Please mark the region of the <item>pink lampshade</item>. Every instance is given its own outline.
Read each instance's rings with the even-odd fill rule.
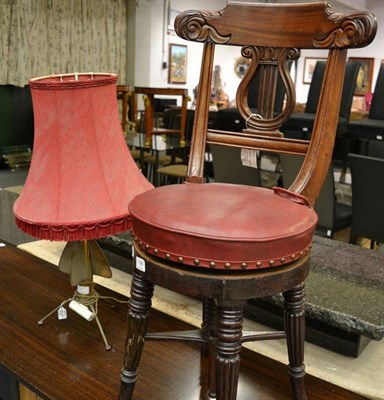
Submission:
[[[14,210],[18,227],[30,235],[42,239],[67,241],[95,239],[128,230],[130,226],[128,204],[136,195],[153,188],[140,171],[131,156],[123,136],[118,114],[116,84],[118,76],[114,74],[91,73],[79,74],[57,75],[32,79],[30,85],[33,103],[35,131],[32,161],[26,183],[20,196],[15,203]]]

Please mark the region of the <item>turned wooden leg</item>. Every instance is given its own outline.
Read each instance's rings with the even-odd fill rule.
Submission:
[[[134,269],[131,290],[131,295],[129,305],[127,331],[127,336],[125,345],[124,364],[121,374],[121,385],[119,395],[119,400],[131,400],[137,376],[137,370],[144,344],[144,337],[146,332],[148,315],[151,305],[151,300],[153,293],[153,289],[154,285],[143,277]]]
[[[207,400],[216,398],[216,378],[215,373],[216,361],[211,346],[208,342],[207,345],[202,347],[201,352],[201,381],[207,377],[207,381],[202,381],[201,383],[202,390],[201,397]],[[203,318],[202,329],[205,330],[207,337],[211,337],[215,336],[216,322],[216,306],[214,300],[210,299],[203,299]],[[205,387],[208,387],[208,393],[205,393]],[[204,383],[207,382],[207,385]]]
[[[293,399],[298,400],[306,400],[307,398],[305,391],[304,380],[305,373],[304,358],[305,324],[305,315],[304,282],[296,287],[284,293],[283,293],[285,300],[285,308],[284,315],[287,340],[289,363],[289,373],[293,395]]]
[[[217,312],[216,329],[216,336],[217,340],[216,349],[216,392],[217,400],[236,400],[240,365],[240,358],[242,330],[243,312],[244,305],[242,302],[241,306],[230,306],[226,307],[218,306]]]

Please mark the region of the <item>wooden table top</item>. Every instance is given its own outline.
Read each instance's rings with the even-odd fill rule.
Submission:
[[[56,400],[67,400],[112,399],[117,398],[120,381],[120,371],[123,361],[123,350],[126,328],[126,304],[113,302],[114,308],[106,300],[99,300],[99,318],[112,349],[107,352],[95,321],[88,322],[68,308],[68,319],[59,321],[54,313],[41,326],[36,322],[57,306],[64,300],[73,296],[74,288],[70,285],[68,276],[62,273],[54,266],[22,251],[11,245],[0,247],[0,267],[1,271],[0,288],[0,360],[2,367],[13,375],[22,383],[42,398]],[[97,291],[102,295],[125,298],[104,288],[97,287]]]
[[[54,316],[49,317],[41,327],[36,322],[67,298],[72,296],[73,290],[66,275],[58,271],[57,267],[11,245],[0,247],[0,267],[2,275],[0,283],[0,367],[16,376],[18,380],[43,399],[54,400],[112,400],[117,398],[119,387],[126,328],[126,304],[119,304],[113,309],[104,300],[99,303],[99,316],[112,349],[106,351],[95,322],[88,322],[68,309],[68,320],[60,321]],[[135,400],[187,400],[197,400],[203,398],[202,393],[206,393],[206,379],[200,377],[200,367],[202,376],[206,377],[207,365],[200,364],[200,346],[185,343],[148,341],[143,351],[139,376],[134,395]],[[287,400],[291,398],[288,376],[286,366],[243,348],[239,395],[239,399]],[[307,375],[306,384],[309,398],[316,400],[331,398],[335,400],[363,400],[363,397]],[[152,309],[148,331],[182,330],[191,329],[190,325]],[[112,295],[111,291],[98,287],[99,294]]]
[[[159,88],[149,87],[134,87],[134,92],[137,94],[159,95],[176,95],[187,96],[188,94],[188,89],[182,88],[163,87]]]

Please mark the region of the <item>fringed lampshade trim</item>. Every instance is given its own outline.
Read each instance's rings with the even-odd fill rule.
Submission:
[[[38,239],[54,241],[65,241],[90,240],[105,237],[127,231],[131,228],[131,218],[129,214],[120,218],[102,221],[95,223],[90,223],[67,225],[59,225],[30,223],[17,217],[15,218],[16,224],[22,231]]]

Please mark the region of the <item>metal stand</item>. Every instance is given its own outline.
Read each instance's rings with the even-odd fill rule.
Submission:
[[[77,288],[89,288],[89,293],[85,294],[80,292],[76,289],[74,296],[64,301],[40,320],[38,322],[39,325],[42,325],[47,318],[56,312],[62,307],[69,302],[74,301],[81,305],[86,307],[93,315],[90,319],[85,316],[81,311],[74,309],[74,311],[89,321],[95,319],[102,337],[105,344],[105,349],[110,351],[111,347],[106,338],[104,331],[100,322],[97,315],[97,306],[99,297],[98,293],[94,289],[94,282],[89,282],[80,286]]]
[[[109,278],[113,275],[107,260],[96,240],[84,240],[78,241],[68,242],[64,249],[59,262],[59,270],[70,275],[70,280],[72,285],[77,287],[73,297],[66,300],[40,320],[37,324],[42,325],[47,318],[56,312],[68,302],[71,309],[88,321],[95,319],[104,342],[106,351],[112,349],[107,340],[100,322],[97,315],[98,311],[98,298],[109,299],[119,302],[125,302],[112,297],[100,296],[94,289],[93,274]]]

